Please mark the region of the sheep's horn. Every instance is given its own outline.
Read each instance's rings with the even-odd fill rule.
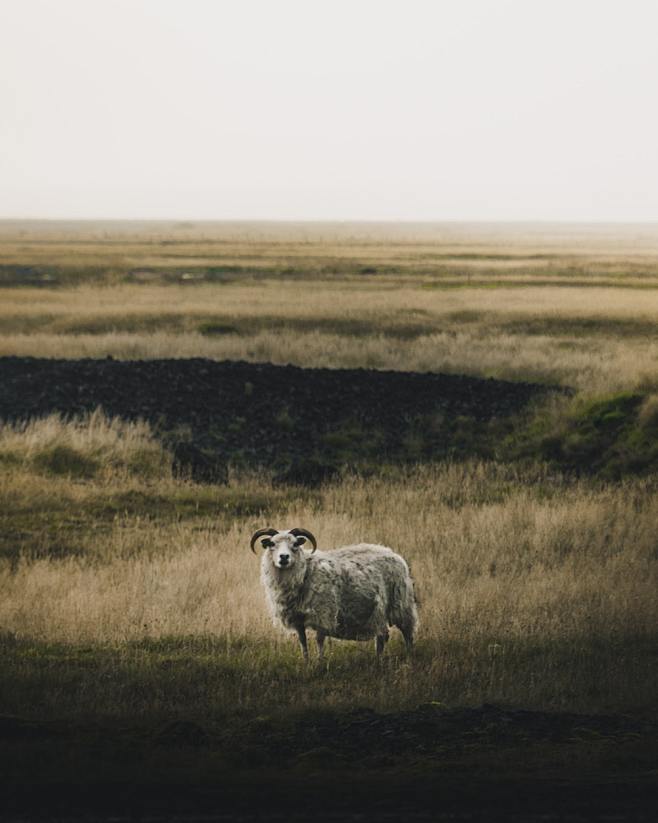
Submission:
[[[252,535],[250,543],[250,548],[255,555],[255,550],[254,546],[257,539],[262,536],[272,536],[278,533],[278,530],[273,528],[267,528],[263,529],[259,529]]]
[[[307,538],[312,542],[313,548],[312,553],[316,551],[317,547],[317,542],[315,537],[308,530],[301,528],[294,528],[290,530],[289,529],[289,533],[297,536],[303,536]]]

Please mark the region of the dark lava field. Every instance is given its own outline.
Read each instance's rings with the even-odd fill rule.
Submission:
[[[44,416],[56,411],[68,418],[101,408],[109,415],[149,421],[174,453],[178,465],[187,466],[197,480],[221,481],[228,464],[259,466],[270,465],[283,480],[311,483],[328,478],[342,464],[363,468],[378,462],[420,461],[477,454],[487,455],[496,439],[511,430],[513,420],[533,399],[547,392],[547,386],[445,374],[392,372],[358,369],[305,369],[291,366],[197,359],[127,361],[87,359],[65,360],[9,357],[0,359],[0,418],[13,421]]]

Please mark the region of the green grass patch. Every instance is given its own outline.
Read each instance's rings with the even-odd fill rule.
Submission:
[[[655,396],[639,392],[625,392],[606,397],[591,399],[576,398],[566,401],[557,415],[547,407],[537,410],[534,417],[521,429],[508,437],[504,449],[512,458],[521,456],[545,460],[567,471],[595,476],[604,480],[618,480],[626,476],[645,475],[658,471],[658,402]]]
[[[653,639],[598,637],[574,638],[570,644],[535,640],[503,643],[504,654],[492,659],[491,650],[495,638],[482,638],[467,651],[448,638],[422,641],[410,659],[396,635],[389,645],[385,658],[378,664],[371,643],[330,642],[326,663],[303,664],[293,639],[275,644],[259,638],[200,636],[161,637],[120,644],[71,645],[19,639],[12,635],[0,636],[3,665],[0,675],[0,713],[43,719],[101,717],[165,719],[192,718],[220,720],[231,717],[268,716],[290,720],[303,711],[334,711],[366,706],[382,711],[400,711],[433,700],[445,706],[476,705],[488,702],[556,710],[651,710],[658,676],[656,662],[647,651]],[[569,677],[554,679],[550,672],[568,671]]]
[[[96,556],[114,532],[131,532],[188,521],[206,524],[211,519],[218,527],[240,517],[268,517],[268,512],[282,509],[302,493],[292,488],[280,487],[257,489],[243,488],[239,482],[231,486],[197,485],[185,482],[170,485],[167,489],[135,485],[131,488],[108,487],[91,482],[82,486],[67,475],[53,494],[36,493],[32,496],[26,493],[19,499],[0,498],[0,556],[15,564],[21,558],[61,558],[87,555]]]

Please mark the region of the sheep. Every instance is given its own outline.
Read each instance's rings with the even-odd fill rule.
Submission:
[[[351,545],[330,551],[317,551],[317,541],[309,531],[301,528],[280,531],[272,527],[256,530],[249,543],[253,553],[258,539],[264,550],[261,562],[261,581],[264,586],[273,618],[286,628],[297,633],[304,660],[308,660],[306,629],[315,629],[319,656],[322,660],[325,637],[360,640],[376,639],[376,654],[379,659],[389,637],[389,626],[395,626],[402,632],[408,652],[412,648],[418,624],[418,617],[414,586],[407,563],[401,556],[385,546],[370,544]],[[310,555],[301,548],[308,540],[313,545]]]

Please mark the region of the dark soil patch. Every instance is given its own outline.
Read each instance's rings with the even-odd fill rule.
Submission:
[[[350,762],[371,756],[443,758],[448,753],[455,754],[471,747],[521,747],[540,742],[548,743],[622,741],[647,735],[658,741],[658,724],[652,720],[616,715],[592,715],[523,710],[486,704],[480,707],[449,709],[435,703],[428,703],[408,711],[380,713],[364,707],[345,714],[328,713],[305,717],[277,732],[276,726],[269,726],[261,719],[244,734],[251,747],[263,746],[266,734],[268,755],[285,759],[296,756],[305,757],[318,750],[330,751]]]
[[[3,798],[0,809],[26,818],[192,820],[392,820],[570,821],[653,820],[656,806],[656,722],[619,716],[560,714],[516,710],[493,706],[449,710],[429,704],[410,711],[381,714],[365,709],[292,719],[259,717],[207,722],[178,719],[158,723],[42,722],[0,716],[0,787]]]
[[[13,420],[39,417],[55,412],[72,417],[102,407],[107,414],[129,419],[142,418],[155,425],[175,452],[177,464],[191,466],[201,479],[216,480],[224,476],[226,464],[271,466],[284,481],[317,482],[334,474],[338,466],[349,465],[362,468],[388,462],[419,461],[490,453],[502,436],[511,430],[515,416],[532,400],[550,390],[540,385],[452,375],[336,369],[303,369],[298,367],[196,359],[134,361],[96,360],[62,360],[9,357],[0,359],[0,419]]]

